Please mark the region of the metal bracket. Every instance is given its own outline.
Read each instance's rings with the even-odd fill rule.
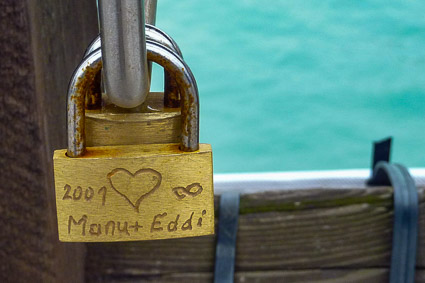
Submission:
[[[373,174],[371,178],[367,183],[368,185],[385,186],[391,185],[394,190],[394,217],[390,276],[390,283],[414,283],[418,230],[418,196],[416,187],[413,179],[406,168],[399,164],[391,164],[386,161],[379,161],[377,157],[377,152],[388,152],[380,156],[389,161],[389,148],[390,140],[383,143],[375,143],[374,163],[376,163],[373,169]],[[380,145],[388,148],[386,149],[379,149]]]
[[[230,283],[234,281],[234,273],[236,246],[236,239],[238,227],[239,207],[239,193],[233,192],[225,192],[220,196],[219,219],[219,223],[217,240],[214,277],[214,283]]]

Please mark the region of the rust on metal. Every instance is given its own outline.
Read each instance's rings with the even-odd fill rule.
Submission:
[[[175,81],[181,100],[180,104],[181,118],[181,143],[180,150],[185,151],[195,151],[199,150],[199,110],[198,91],[195,79],[190,69],[180,57],[166,48],[154,42],[147,41],[148,52],[147,59],[163,66],[170,76]],[[85,154],[85,114],[86,98],[87,93],[92,93],[97,91],[94,85],[98,85],[99,73],[102,67],[101,61],[101,51],[98,50],[87,56],[74,73],[68,92],[68,156],[73,157],[79,157]],[[91,67],[83,66],[88,63]]]
[[[185,70],[185,67],[178,68],[171,62],[165,58],[161,56],[156,56],[150,52],[148,52],[148,59],[155,62],[163,67],[171,77],[170,81],[174,81],[177,85],[179,91],[182,95],[180,101],[182,125],[182,132],[181,132],[183,139],[188,139],[190,140],[193,133],[189,132],[194,129],[199,130],[199,124],[194,127],[193,123],[199,123],[199,107],[193,107],[194,105],[198,105],[198,101],[195,101],[197,97],[197,93],[192,93],[196,88],[196,81],[193,86],[188,82],[184,74],[187,70],[191,74],[189,69]],[[193,147],[188,147],[182,142],[180,148],[183,151],[191,151],[199,149],[197,146]]]
[[[178,86],[176,82],[170,75],[166,70],[164,73],[164,79],[165,77],[164,84],[164,106],[167,107],[172,108],[176,108],[180,107],[180,96]]]
[[[75,124],[75,131],[74,135],[75,145],[78,146],[85,143],[84,117],[76,117],[81,113],[85,113],[83,112],[85,108],[85,104],[83,99],[80,99],[80,95],[78,91],[76,94],[71,96],[71,100],[74,104],[77,111],[74,111],[73,116],[73,120],[78,122],[76,123]],[[73,157],[75,156],[71,156],[69,157]],[[70,154],[72,153],[67,153]]]
[[[97,63],[92,66],[90,64],[83,69],[84,75],[78,78],[75,88],[76,89],[75,94],[72,95],[70,99],[74,102],[75,108],[73,120],[78,121],[75,125],[75,145],[78,147],[85,142],[84,117],[75,117],[80,113],[84,113],[84,109],[100,109],[101,105],[101,89],[100,85],[101,75],[102,61],[98,61]]]
[[[79,77],[76,85],[77,93],[84,94],[85,96],[85,108],[90,110],[97,109],[101,109],[101,77],[102,61],[99,61],[93,66],[88,65],[84,70],[84,76]]]

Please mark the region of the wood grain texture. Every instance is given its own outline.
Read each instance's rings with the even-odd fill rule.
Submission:
[[[141,144],[143,145],[121,146],[87,147],[85,154],[79,158],[70,158],[66,156],[66,150],[56,150],[54,156],[56,199],[58,214],[59,237],[61,241],[88,242],[106,242],[162,239],[200,236],[214,234],[214,201],[211,146],[207,144],[200,144],[200,150],[193,152],[179,151],[179,144]]]
[[[290,282],[387,282],[390,259],[392,231],[392,187],[376,187],[365,189],[345,189],[281,191],[245,195],[241,196],[239,226],[237,239],[236,270],[239,282],[270,282],[266,280],[282,280],[286,278]],[[200,238],[157,241],[104,244],[88,244],[86,275],[87,281],[120,282],[128,278],[137,278],[138,282],[174,282],[179,280],[189,282],[210,282],[214,264],[215,240],[214,235]],[[417,262],[418,269],[425,268],[425,198],[424,189],[420,187],[420,229]],[[425,278],[421,274],[416,282],[425,282]]]
[[[163,93],[149,93],[146,101],[139,109],[141,113],[122,112],[123,110],[110,107],[102,110],[86,110],[86,117],[85,124],[87,146],[116,145],[128,145],[146,143],[175,143],[180,142],[181,132],[181,121],[180,108],[164,108],[164,102]]]
[[[271,271],[235,272],[235,283],[264,283],[277,282],[300,283],[334,283],[338,282],[351,283],[362,283],[369,282],[373,283],[380,282],[387,283],[389,280],[389,270],[386,268],[369,268],[365,269],[323,269],[301,270]],[[185,282],[196,283],[213,282],[213,274],[208,272],[202,273],[192,272],[194,273],[175,273],[159,275],[131,276],[122,276],[107,279],[108,282],[126,283],[135,282],[157,282],[178,283]],[[419,283],[425,281],[425,270],[417,270],[415,278],[415,282]],[[92,281],[101,282],[105,280],[99,277],[89,280]]]
[[[81,282],[83,278],[82,249],[58,243],[53,184],[53,170],[51,158],[54,147],[64,147],[66,138],[64,134],[66,88],[71,74],[81,57],[86,46],[97,33],[96,10],[95,1],[17,0],[0,0],[0,170],[0,221],[2,228],[0,234],[0,282]]]

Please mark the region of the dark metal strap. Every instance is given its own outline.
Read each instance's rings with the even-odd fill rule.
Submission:
[[[217,240],[214,277],[214,283],[232,283],[234,280],[234,274],[236,243],[236,239],[238,227],[239,207],[239,193],[233,192],[226,192],[221,195],[219,210],[219,223]]]
[[[378,162],[383,161],[385,161],[390,162],[391,148],[392,139],[393,138],[389,137],[388,138],[378,141],[374,142],[373,156],[372,165],[372,170],[374,169]]]
[[[406,181],[406,187],[408,191],[408,196],[407,215],[407,219],[404,221],[407,222],[408,232],[406,236],[406,248],[407,256],[405,282],[414,282],[415,275],[416,259],[417,245],[418,231],[419,211],[418,192],[413,179],[406,168],[403,165],[395,164],[400,170],[404,176]]]
[[[418,228],[418,196],[416,187],[413,179],[406,168],[401,165],[388,163],[390,142],[388,140],[383,143],[375,143],[375,150],[373,174],[367,185],[392,185],[394,192],[394,217],[390,276],[390,283],[413,283],[415,274],[416,255]],[[377,157],[377,152],[379,152],[380,157]],[[378,160],[383,158],[385,161]]]

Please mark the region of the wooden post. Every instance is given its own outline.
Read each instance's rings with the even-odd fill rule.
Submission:
[[[0,0],[0,195],[0,282],[84,282],[84,246],[77,244],[65,244],[58,241],[53,181],[52,156],[54,149],[65,148],[66,144],[65,126],[66,122],[66,93],[69,78],[80,60],[86,47],[98,32],[95,1],[61,0]]]

